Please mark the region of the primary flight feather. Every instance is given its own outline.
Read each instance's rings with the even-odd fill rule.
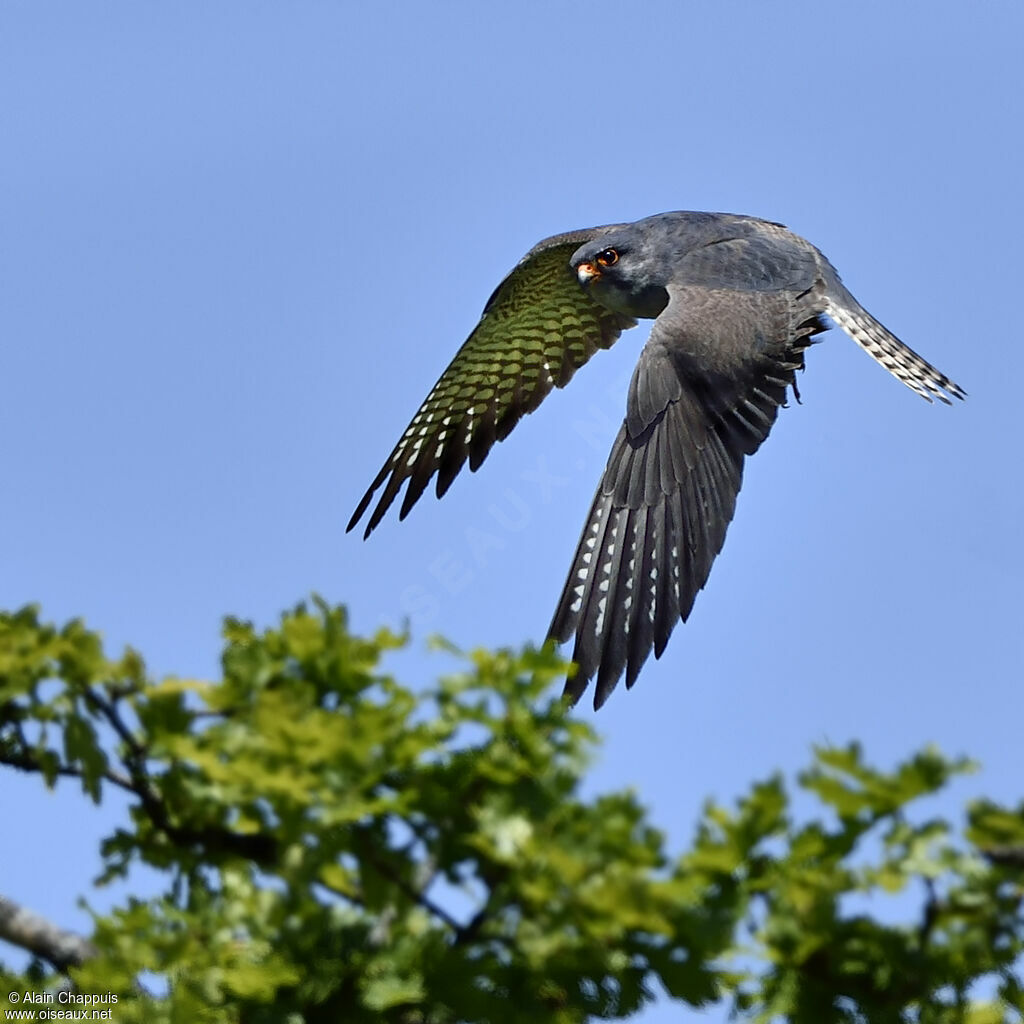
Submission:
[[[655,320],[628,387],[624,417],[592,504],[548,634],[560,643],[574,638],[575,671],[565,686],[575,702],[596,675],[594,706],[600,708],[624,672],[629,688],[652,649],[659,658],[677,621],[685,621],[724,541],[742,479],[743,461],[765,440],[814,336],[835,323],[900,381],[928,400],[965,397],[960,387],[901,342],[858,303],[817,248],[779,224],[747,216],[675,211],[640,220],[559,234],[537,244],[499,285],[484,308],[481,320],[426,398],[351,517],[351,531],[383,487],[364,532],[368,537],[408,480],[399,515],[403,519],[436,473],[439,498],[468,459],[471,471],[554,387],[563,387],[597,349],[608,347],[641,317]]]

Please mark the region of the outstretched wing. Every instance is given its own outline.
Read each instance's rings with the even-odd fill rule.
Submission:
[[[561,234],[542,241],[530,251],[496,289],[485,307],[480,321],[428,395],[353,514],[346,530],[351,530],[362,517],[379,487],[384,489],[368,521],[364,537],[375,528],[407,479],[409,483],[398,516],[403,520],[436,472],[436,495],[441,498],[468,458],[471,471],[479,467],[496,441],[504,439],[524,414],[534,411],[553,387],[563,387],[597,349],[610,347],[624,329],[635,326],[636,320],[601,307],[581,288],[568,262],[579,246],[618,224]]]
[[[595,708],[603,704],[624,671],[630,687],[652,648],[659,658],[677,621],[686,619],[724,541],[742,479],[743,461],[765,440],[812,337],[827,326],[817,317],[821,297],[808,290],[765,291],[677,284],[669,287],[670,301],[653,328],[630,384],[625,421],[614,443],[549,632],[560,643],[576,636],[572,659],[579,666],[565,688],[575,703],[597,672]]]

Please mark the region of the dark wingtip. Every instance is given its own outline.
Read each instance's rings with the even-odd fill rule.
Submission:
[[[356,508],[345,529],[346,534],[351,532],[365,513],[372,499],[376,486],[376,484],[366,492]],[[365,541],[375,524],[371,522],[364,533],[363,538]]]
[[[642,656],[638,658],[633,656],[630,657],[627,663],[625,685],[627,690],[632,689],[639,675],[640,670],[646,657],[646,651]]]
[[[364,535],[365,540],[381,521],[390,505],[392,499],[389,498],[385,504],[383,497],[375,508],[369,519]],[[405,518],[405,511],[399,516],[400,520]]]
[[[597,675],[594,702],[594,707],[597,711],[606,701],[617,686],[621,677],[626,659],[613,657],[613,653],[606,649]]]
[[[352,531],[362,518],[370,504],[376,488],[371,488],[363,498],[353,514],[346,527],[345,532],[348,533]],[[382,519],[390,501],[385,505],[382,500],[374,510],[369,519],[363,534],[363,540],[367,539]]]
[[[582,677],[579,664],[573,663],[563,688],[563,698],[568,699],[569,705],[571,707],[575,706],[586,691],[589,681],[588,679]]]
[[[570,670],[571,674],[566,680],[563,690],[563,696],[569,700],[570,707],[575,706],[586,692],[591,682],[593,670],[588,674],[575,659]],[[602,707],[616,687],[621,676],[621,668],[611,680],[599,677],[595,685],[593,704],[595,712]],[[602,672],[601,677],[610,673]]]
[[[367,501],[364,499],[357,508],[350,519],[345,529],[346,534],[350,532],[355,528],[365,511]]]

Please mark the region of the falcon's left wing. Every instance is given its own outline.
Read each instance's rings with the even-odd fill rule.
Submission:
[[[375,528],[407,479],[409,483],[398,517],[403,520],[436,472],[436,495],[441,498],[468,458],[471,472],[479,467],[495,442],[504,439],[524,414],[534,411],[553,387],[563,387],[597,349],[610,347],[624,329],[635,326],[636,320],[598,305],[580,285],[568,261],[580,245],[619,225],[611,225],[556,235],[536,245],[501,283],[486,304],[480,322],[435,384],[358,506],[346,529],[351,530],[364,514],[379,487],[384,489],[369,519],[364,538]]]

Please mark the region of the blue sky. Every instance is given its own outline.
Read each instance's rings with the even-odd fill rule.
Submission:
[[[729,539],[691,618],[629,693],[619,689],[594,721],[606,740],[592,788],[634,786],[677,848],[686,842],[705,798],[732,799],[754,778],[806,765],[813,744],[861,739],[869,758],[887,765],[929,741],[984,764],[937,809],[952,813],[972,794],[1021,798],[1024,532],[1017,416],[1021,361],[1015,318],[1020,286],[1024,10],[1018,4],[637,3],[633,4],[11,3],[0,7],[0,295],[0,421],[6,462],[0,516],[0,608],[38,601],[53,620],[82,615],[116,650],[130,641],[158,674],[215,675],[224,613],[267,623],[313,590],[349,605],[357,630],[410,621],[416,644],[394,667],[410,679],[429,679],[443,664],[422,645],[437,630],[465,647],[542,640],[624,404],[625,384],[647,331],[644,325],[597,358],[496,448],[478,474],[461,476],[441,503],[428,494],[403,524],[392,513],[367,543],[343,530],[354,506],[503,274],[544,235],[674,209],[726,210],[778,219],[822,248],[866,308],[970,393],[956,408],[927,406],[834,330],[809,353],[800,406],[783,411],[768,443],[749,463]],[[115,802],[97,812],[69,787],[50,796],[34,781],[4,775],[0,863],[4,892],[72,928],[87,923],[75,903],[99,868],[96,841],[122,813]],[[679,1019],[664,1005],[643,1020]]]

